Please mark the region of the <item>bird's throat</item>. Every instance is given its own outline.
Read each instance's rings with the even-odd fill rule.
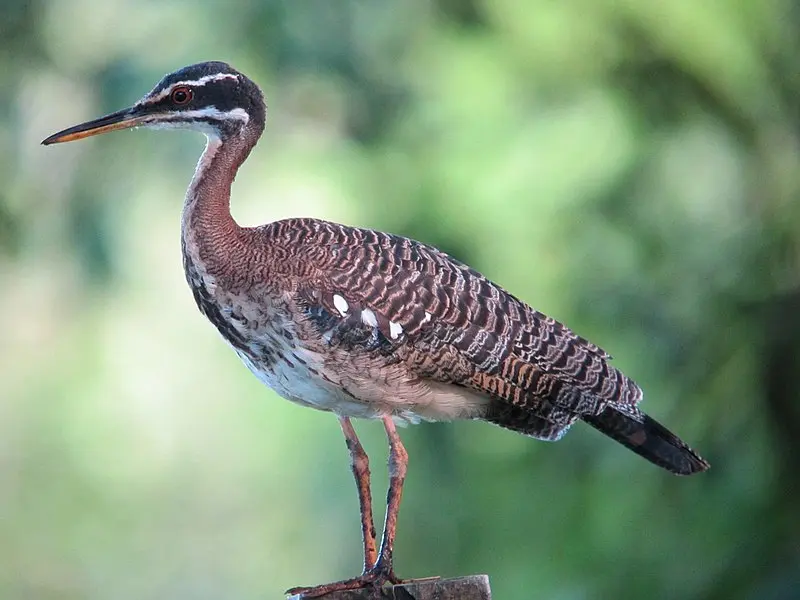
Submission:
[[[196,242],[203,245],[222,242],[220,238],[226,236],[237,227],[230,210],[231,183],[239,165],[230,165],[230,160],[224,160],[229,151],[219,138],[208,137],[207,145],[197,164],[194,175],[185,197],[182,219],[182,232],[185,243],[188,236],[194,238]]]

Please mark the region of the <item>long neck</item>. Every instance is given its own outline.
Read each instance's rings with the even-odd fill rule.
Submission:
[[[224,139],[209,136],[206,147],[198,162],[193,179],[187,191],[182,215],[182,239],[185,253],[189,253],[212,269],[216,266],[224,266],[240,239],[239,232],[240,228],[231,215],[230,206],[231,185],[239,168],[255,145],[263,128],[246,126],[240,134]]]

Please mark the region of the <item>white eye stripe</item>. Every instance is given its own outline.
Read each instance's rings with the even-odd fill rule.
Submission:
[[[230,73],[218,73],[216,74],[208,75],[196,80],[190,80],[177,82],[162,90],[154,96],[147,97],[146,100],[148,104],[157,102],[170,95],[175,88],[182,86],[199,87],[203,86],[207,83],[227,79],[238,79],[237,75]]]
[[[200,119],[205,118],[209,118],[220,121],[231,120],[239,121],[246,125],[249,120],[249,115],[243,108],[236,108],[229,111],[220,111],[214,106],[209,106],[201,109],[186,111],[182,111],[174,113],[174,119],[182,121],[188,118],[189,119],[195,118]]]

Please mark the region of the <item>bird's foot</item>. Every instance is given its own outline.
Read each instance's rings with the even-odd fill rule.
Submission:
[[[320,585],[311,587],[297,587],[289,589],[285,592],[287,596],[296,597],[303,600],[320,597],[330,593],[372,587],[377,589],[389,584],[396,585],[403,583],[403,581],[395,575],[391,567],[387,568],[377,566],[367,571],[359,577]]]

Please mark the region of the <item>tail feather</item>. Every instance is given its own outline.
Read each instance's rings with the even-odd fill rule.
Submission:
[[[597,415],[583,415],[582,419],[601,432],[610,437],[651,462],[678,475],[689,475],[707,470],[711,465],[679,438],[655,420],[640,412],[627,414],[609,406]]]

